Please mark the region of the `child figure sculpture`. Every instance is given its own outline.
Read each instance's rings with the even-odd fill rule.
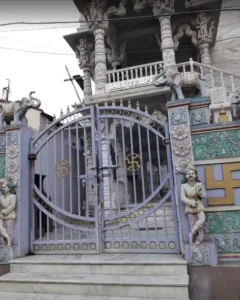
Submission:
[[[16,207],[16,196],[14,193],[14,187],[11,181],[8,180],[2,184],[2,194],[0,198],[0,233],[5,239],[7,243],[7,246],[11,246],[12,242],[13,232],[13,228],[16,217],[15,209]]]
[[[196,244],[196,245],[201,243],[203,239],[203,229],[202,229],[205,219],[204,206],[202,202],[202,198],[206,197],[206,193],[203,184],[198,180],[197,171],[194,166],[188,166],[185,171],[185,179],[181,187],[181,199],[185,206],[185,212],[188,217],[191,229],[191,231],[189,234],[189,242],[191,245]]]

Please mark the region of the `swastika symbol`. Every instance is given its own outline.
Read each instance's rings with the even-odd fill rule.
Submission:
[[[141,160],[139,155],[134,153],[127,155],[126,159],[125,160],[126,167],[128,171],[130,171],[134,172],[140,169],[141,165]]]
[[[71,171],[71,166],[67,160],[61,160],[63,161],[59,161],[56,165],[55,167],[56,175],[59,177],[64,177],[68,175]]]

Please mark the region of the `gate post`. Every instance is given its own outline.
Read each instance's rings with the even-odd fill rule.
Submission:
[[[0,247],[0,264],[6,264],[9,260],[29,254],[30,250],[30,180],[31,182],[30,173],[30,163],[28,158],[30,147],[30,142],[34,132],[29,127],[24,127],[12,128],[12,127],[0,133],[1,145],[1,156],[6,158],[0,161],[1,177],[1,181],[2,183],[7,180],[11,183],[13,187],[9,193],[14,195],[12,199],[16,199],[16,206],[12,207],[8,206],[7,211],[11,211],[12,214],[16,213],[16,218],[13,222],[13,228],[8,228],[9,224],[2,224],[12,236],[12,243],[10,247],[7,246],[3,239],[2,239]]]
[[[179,234],[180,238],[181,252],[184,254],[183,243],[188,243],[189,226],[186,215],[185,216],[184,208],[180,200],[181,198],[181,185],[183,177],[183,173],[188,164],[193,164],[193,156],[191,136],[190,126],[189,109],[190,101],[186,100],[182,100],[174,102],[169,102],[167,105],[168,109],[169,129],[171,145],[172,152],[173,170],[175,183],[175,187],[176,203],[179,222]]]

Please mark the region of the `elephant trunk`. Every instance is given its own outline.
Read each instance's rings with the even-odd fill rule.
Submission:
[[[34,92],[30,92],[29,97],[32,101],[32,107],[35,108],[39,108],[41,105],[41,101],[38,99],[32,96],[32,94],[36,93]],[[36,103],[34,103],[35,100]]]
[[[153,77],[152,81],[154,86],[159,87],[159,86],[163,86],[165,84],[157,80],[160,78],[165,75],[166,71],[164,71],[159,74],[157,74]]]

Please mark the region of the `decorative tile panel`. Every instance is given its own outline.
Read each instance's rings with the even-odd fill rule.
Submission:
[[[6,159],[5,155],[1,155],[0,158],[0,179],[6,178],[5,177],[6,163]]]
[[[206,212],[206,221],[204,227],[205,233],[208,234],[223,234],[240,232],[240,211],[223,211],[221,212]]]
[[[193,155],[195,161],[206,160],[211,160],[223,158],[229,158],[240,157],[240,131],[239,129],[232,130],[226,130],[210,132],[206,132],[198,134],[192,134]]]
[[[0,135],[0,152],[5,152],[6,150],[6,136],[4,135]]]
[[[169,118],[171,127],[172,125],[187,124],[188,122],[188,108],[186,111],[186,107],[178,108],[180,107],[174,107],[176,108],[171,108],[169,114],[170,114]]]
[[[208,124],[209,122],[209,111],[208,107],[202,107],[204,108],[200,108],[192,109],[190,111],[190,119],[191,125],[195,125]]]

